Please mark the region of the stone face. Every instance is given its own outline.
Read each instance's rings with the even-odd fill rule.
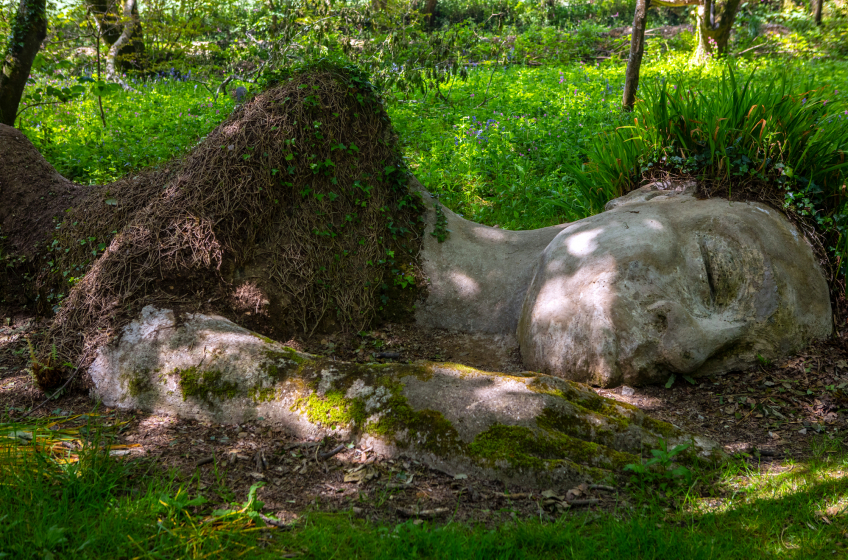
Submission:
[[[338,436],[360,438],[385,454],[410,456],[452,474],[478,474],[522,485],[545,486],[614,478],[626,464],[640,461],[637,454],[659,446],[660,438],[671,444],[691,443],[690,456],[718,458],[722,455],[711,442],[652,419],[633,406],[600,397],[586,387],[559,378],[529,373],[509,375],[485,372],[452,364],[352,364],[300,353],[258,335],[220,317],[189,313],[177,319],[172,311],[147,306],[137,320],[126,326],[115,342],[100,349],[90,371],[96,394],[106,405],[227,423],[256,421],[277,425],[301,437]]]
[[[442,207],[448,238],[441,244],[432,235],[438,219],[434,209],[439,203],[414,180],[429,209],[420,263],[429,281],[429,296],[417,305],[416,322],[421,326],[514,337],[526,368],[577,381],[606,386],[665,382],[671,374],[695,376],[740,370],[755,364],[758,355],[772,360],[799,350],[812,340],[828,336],[833,328],[827,282],[807,241],[781,213],[763,204],[695,199],[693,184],[651,184],[610,202],[603,213],[574,223],[531,231],[505,231],[470,222]]]
[[[523,301],[517,334],[526,368],[602,386],[666,381],[670,374],[699,375],[729,372],[755,364],[758,354],[770,360],[799,350],[812,339],[829,336],[832,326],[829,293],[825,277],[804,237],[776,210],[760,203],[731,202],[721,199],[697,200],[688,188],[661,190],[663,185],[650,185],[609,203],[605,212],[568,225],[544,248]]]

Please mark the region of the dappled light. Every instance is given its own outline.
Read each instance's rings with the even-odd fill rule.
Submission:
[[[578,257],[587,256],[598,249],[598,245],[595,239],[598,235],[602,233],[603,229],[597,229],[593,230],[585,231],[570,236],[567,242],[568,251],[573,255]]]
[[[0,560],[268,558],[409,560],[485,558],[823,560],[848,554],[848,0],[544,0],[403,0],[269,1],[11,0],[0,4],[0,354]]]

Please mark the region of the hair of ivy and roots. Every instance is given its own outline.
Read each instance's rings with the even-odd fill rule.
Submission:
[[[422,201],[408,187],[409,177],[389,118],[375,89],[358,69],[324,62],[277,76],[276,83],[239,108],[186,157],[163,168],[95,188],[65,216],[54,235],[49,276],[69,290],[47,334],[45,348],[55,344],[61,361],[83,367],[91,363],[97,350],[148,304],[195,310],[211,308],[265,334],[287,336],[298,330],[309,332],[329,320],[333,329],[362,330],[374,319],[396,277],[412,275],[423,229]],[[56,385],[56,373],[39,380],[44,386]],[[73,271],[76,284],[68,285],[68,269]]]

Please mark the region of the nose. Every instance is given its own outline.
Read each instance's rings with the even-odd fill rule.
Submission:
[[[720,315],[712,315],[706,318],[696,318],[677,301],[662,300],[651,305],[647,309],[656,317],[655,326],[661,334],[659,345],[659,364],[667,367],[671,373],[679,373],[684,374],[693,372],[699,368],[711,357],[742,336],[745,330],[745,323],[732,321]]]

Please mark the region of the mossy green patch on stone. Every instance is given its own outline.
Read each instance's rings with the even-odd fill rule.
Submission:
[[[138,398],[143,394],[150,391],[152,387],[149,377],[149,370],[143,370],[141,371],[136,371],[122,376],[126,384],[128,394],[134,398]]]
[[[493,467],[500,463],[506,463],[511,467],[520,469],[543,470],[547,468],[548,464],[539,454],[537,434],[528,427],[496,425],[477,435],[472,443],[468,447],[471,454]]]
[[[414,410],[402,395],[394,395],[387,404],[387,408],[377,421],[369,423],[365,428],[368,433],[394,439],[395,443],[403,445],[412,443],[419,448],[436,455],[449,456],[453,454],[465,452],[465,445],[454,426],[440,412],[426,409],[422,410]],[[394,437],[404,433],[404,441],[399,441]]]
[[[275,341],[268,337],[254,332],[251,334],[263,342],[267,344],[275,344]]]
[[[666,440],[678,437],[681,435],[680,431],[669,423],[657,420],[648,416],[645,416],[641,421],[641,427],[651,432],[656,434]]]
[[[310,360],[300,356],[296,351],[288,347],[284,347],[280,350],[264,350],[264,361],[259,366],[263,372],[276,381],[281,381],[298,374],[302,371],[303,366],[309,362]],[[290,364],[295,364],[297,367],[292,370]]]
[[[328,391],[323,396],[313,393],[308,396],[297,400],[293,406],[293,410],[302,410],[309,421],[315,424],[327,426],[342,426],[346,427],[363,424],[365,417],[364,405],[360,399],[347,399],[341,391]]]
[[[585,441],[552,431],[536,430],[527,427],[496,425],[478,435],[468,447],[471,455],[478,457],[493,467],[502,461],[517,469],[548,470],[561,466],[564,462],[584,464],[611,471],[619,471],[627,464],[638,461],[634,455],[619,452],[596,443]]]
[[[560,433],[580,438],[589,438],[603,445],[610,446],[614,444],[615,436],[613,430],[622,431],[626,429],[628,424],[627,420],[620,417],[604,418],[608,426],[603,426],[587,419],[594,413],[587,411],[581,411],[579,406],[575,405],[576,411],[567,413],[547,406],[536,419],[537,426],[549,432]]]
[[[277,391],[275,387],[267,387],[255,386],[248,392],[255,403],[261,403],[273,401],[277,395]]]
[[[185,369],[175,369],[174,373],[180,378],[180,386],[184,400],[190,397],[196,397],[206,401],[216,398],[220,400],[234,398],[239,395],[239,387],[235,382],[224,380],[222,371],[213,370],[200,371],[196,366]]]
[[[595,411],[600,411],[607,406],[607,400],[582,386],[574,382],[562,379],[554,381],[548,378],[539,376],[534,379],[530,380],[527,386],[533,392],[555,396],[579,405],[587,409]]]

